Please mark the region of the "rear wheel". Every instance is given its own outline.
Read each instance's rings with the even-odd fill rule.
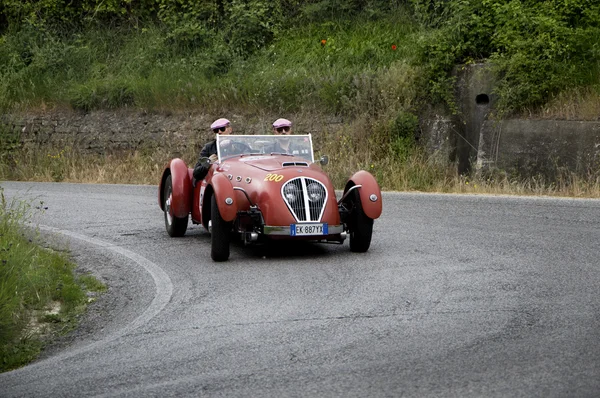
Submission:
[[[171,215],[170,212],[171,207],[173,198],[172,177],[170,174],[166,179],[163,200],[164,206],[163,204],[166,229],[170,237],[180,237],[184,235],[187,229],[188,223],[188,215],[182,218],[179,218]]]
[[[215,261],[219,262],[228,260],[230,253],[230,242],[231,238],[232,222],[226,222],[221,216],[217,205],[214,193],[211,198],[211,258]]]
[[[364,213],[358,189],[351,193],[352,200],[352,208],[349,219],[350,239],[350,250],[353,252],[365,252],[369,249],[372,237],[373,219],[370,218]]]

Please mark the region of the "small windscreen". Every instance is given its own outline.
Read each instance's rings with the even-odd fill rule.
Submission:
[[[309,162],[314,162],[314,158],[311,135],[219,135],[217,137],[217,144],[219,160],[223,160],[235,156],[264,154],[275,155],[282,155],[294,157],[299,157]],[[290,158],[289,162],[294,162]]]

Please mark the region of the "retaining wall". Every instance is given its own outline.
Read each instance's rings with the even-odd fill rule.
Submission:
[[[483,118],[475,140],[472,133],[465,133],[465,124],[443,109],[431,109],[422,115],[420,141],[429,153],[442,160],[459,165],[466,160],[480,169],[497,168],[525,175],[542,174],[550,176],[558,170],[565,169],[585,173],[600,168],[600,121],[579,121],[515,119],[494,121]],[[16,133],[25,145],[47,146],[52,147],[72,145],[83,151],[101,153],[117,150],[138,150],[148,148],[163,147],[173,153],[191,146],[197,150],[214,135],[208,127],[215,116],[188,114],[152,114],[125,110],[116,112],[98,111],[88,113],[62,112],[51,112],[2,116],[3,133],[10,132]],[[344,127],[342,119],[298,117],[296,132],[311,133],[316,145],[326,136],[321,133],[334,131]],[[230,117],[236,132],[242,134],[268,134],[270,125],[276,116],[244,116],[234,115]],[[469,137],[473,141],[466,145],[459,144]],[[481,118],[480,109],[476,108],[474,112],[477,118]]]

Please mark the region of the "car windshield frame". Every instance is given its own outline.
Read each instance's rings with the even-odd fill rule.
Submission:
[[[314,155],[312,142],[312,138],[311,134],[285,135],[224,135],[218,134],[216,138],[217,152],[219,162],[234,157],[265,155],[278,155],[303,158],[306,161],[314,163]],[[289,139],[289,143],[292,153],[287,153],[279,150],[281,141]]]

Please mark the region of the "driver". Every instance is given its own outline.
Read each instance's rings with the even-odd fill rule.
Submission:
[[[210,164],[218,161],[216,139],[216,135],[214,139],[206,144],[201,151],[199,159],[196,164],[193,171],[193,176],[195,180],[200,180],[204,178],[208,172]],[[219,118],[212,123],[210,127],[215,134],[230,135],[232,132],[232,127],[230,121],[224,118]]]
[[[278,153],[285,153],[290,154],[294,153],[291,144],[289,136],[292,134],[292,122],[286,119],[281,118],[276,120],[273,124],[273,134],[279,136],[271,149],[271,152]]]

